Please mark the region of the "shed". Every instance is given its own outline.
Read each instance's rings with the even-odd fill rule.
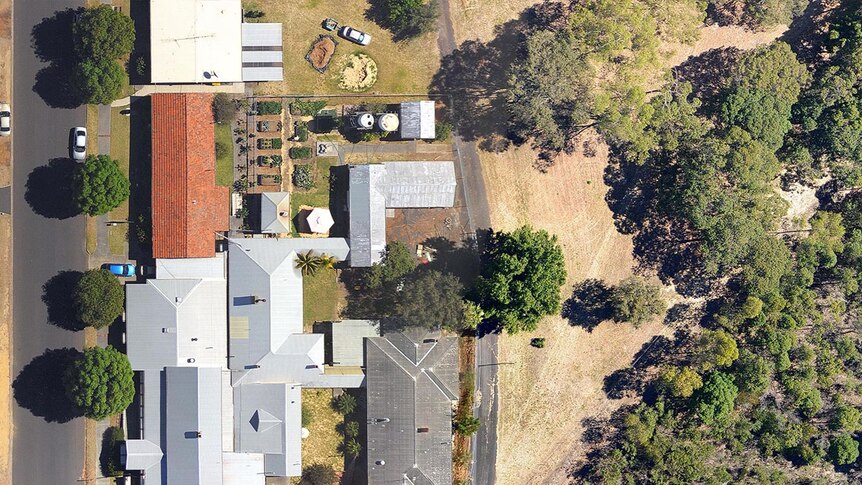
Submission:
[[[261,212],[260,217],[262,233],[290,233],[290,205],[288,192],[265,192],[261,194]]]
[[[435,110],[433,101],[408,101],[400,103],[400,137],[403,139],[434,139],[436,130],[435,127]]]
[[[283,81],[283,62],[282,23],[242,23],[242,80],[246,82],[267,81]]]

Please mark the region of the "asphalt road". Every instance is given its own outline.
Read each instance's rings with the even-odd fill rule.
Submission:
[[[13,259],[13,380],[26,364],[49,348],[82,347],[84,334],[67,331],[48,324],[46,306],[41,300],[42,284],[63,269],[85,270],[87,263],[84,234],[85,223],[82,217],[55,219],[36,214],[25,199],[26,184],[33,169],[47,164],[50,159],[68,157],[68,134],[71,127],[85,125],[85,109],[52,109],[32,90],[36,73],[44,66],[34,55],[30,35],[33,26],[59,9],[82,6],[82,2],[35,0],[19,0],[14,3],[13,103],[13,228],[14,232]],[[64,424],[50,423],[22,408],[13,399],[13,481],[16,485],[73,484],[81,475],[84,463],[84,420],[80,417]]]

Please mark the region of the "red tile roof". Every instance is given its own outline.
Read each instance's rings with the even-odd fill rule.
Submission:
[[[153,254],[154,258],[181,258],[210,257],[215,255],[215,232],[229,230],[229,189],[215,185],[215,138],[211,94],[173,94],[160,93],[152,95],[152,194]]]

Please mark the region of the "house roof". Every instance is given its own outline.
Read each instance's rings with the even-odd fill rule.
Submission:
[[[218,253],[212,258],[157,259],[155,262],[156,274],[156,279],[202,279],[207,280],[211,279],[224,280],[226,268],[225,263],[225,253]]]
[[[400,137],[404,139],[434,139],[436,135],[434,101],[406,101],[400,103]]]
[[[240,0],[150,0],[150,54],[151,58],[150,75],[152,83],[194,83],[237,82],[242,81],[242,9]]]
[[[386,244],[386,208],[419,208],[452,207],[455,199],[456,181],[453,161],[413,161],[409,162],[386,162],[381,164],[349,165],[349,235],[351,256],[350,265],[354,267],[368,267],[380,261]]]
[[[266,471],[278,476],[301,476],[301,389],[299,385],[280,383],[271,384],[245,384],[234,389],[234,447],[237,452],[264,453]]]
[[[265,192],[261,194],[261,232],[266,233],[290,233],[290,205],[288,192]],[[282,216],[282,211],[287,214]]]
[[[227,290],[226,280],[222,279],[150,279],[144,284],[131,284],[126,287],[127,351],[133,370],[158,370],[166,366],[207,366],[222,367],[226,366],[227,344],[226,298]]]
[[[405,476],[414,484],[449,484],[452,480],[452,404],[457,399],[458,383],[458,355],[457,338],[451,337],[423,340],[403,333],[384,337],[366,338],[368,419],[367,442],[368,483],[406,483]],[[392,342],[396,337],[417,351],[407,356]],[[388,419],[388,422],[376,422],[377,419]],[[379,460],[386,464],[378,465]]]
[[[146,470],[161,463],[163,455],[161,448],[156,444],[148,440],[138,439],[129,439],[124,442],[121,451],[125,470]]]
[[[364,337],[376,337],[380,335],[379,322],[374,320],[344,320],[342,321],[328,322],[326,326],[326,361],[334,366],[363,366],[365,362],[364,349]]]
[[[167,483],[206,484],[215,484],[222,483],[222,447],[221,398],[221,368],[175,367],[167,367],[166,372],[165,438],[167,461]]]
[[[215,148],[211,94],[157,93],[152,96],[152,202],[153,254],[154,258],[178,258],[211,257],[215,255],[215,232],[229,230],[229,188],[215,186]]]

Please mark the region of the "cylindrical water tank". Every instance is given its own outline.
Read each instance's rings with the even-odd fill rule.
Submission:
[[[392,132],[397,130],[399,126],[399,121],[398,116],[392,113],[387,113],[378,117],[378,127],[383,131]]]

